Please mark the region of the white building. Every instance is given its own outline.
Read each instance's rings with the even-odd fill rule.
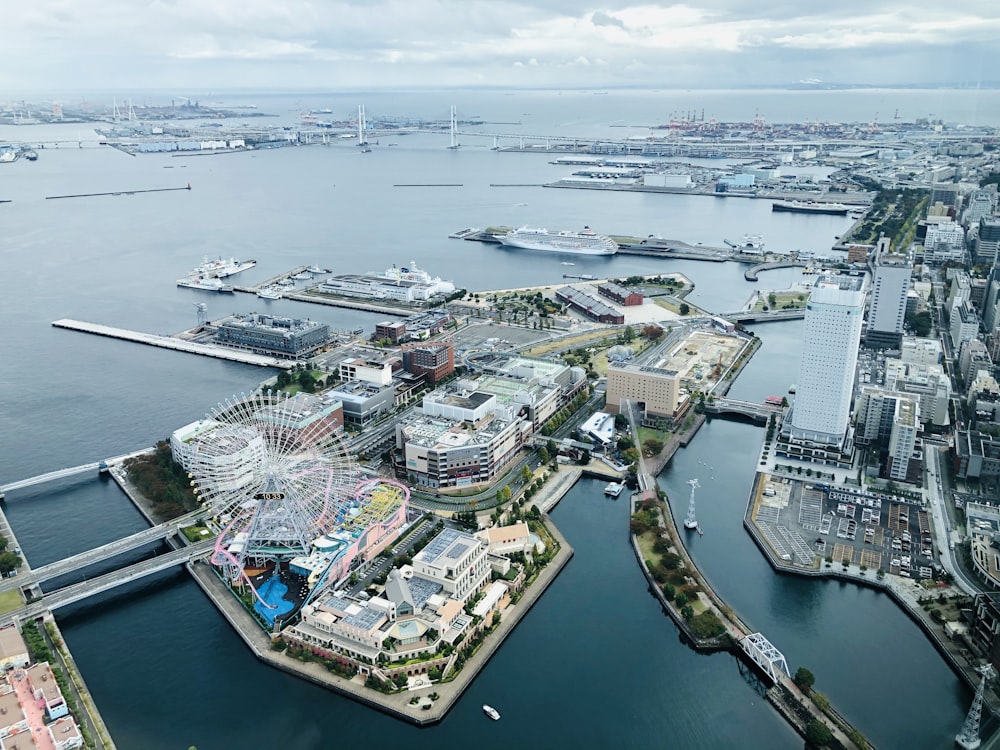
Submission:
[[[793,440],[832,445],[841,445],[845,436],[852,403],[853,388],[864,310],[864,278],[850,276],[821,276],[816,282],[807,304],[803,350],[798,379],[797,393],[791,415],[790,436]]]
[[[951,222],[942,222],[928,224],[924,245],[925,249],[924,258],[926,263],[943,263],[947,261],[962,261],[965,256],[965,233],[961,225]]]
[[[910,459],[913,454],[920,425],[918,403],[906,398],[896,400],[889,443],[889,477],[894,480],[905,481],[907,477]]]
[[[953,348],[958,349],[963,341],[975,338],[978,336],[980,322],[977,314],[970,302],[964,300],[952,310],[950,331]]]
[[[913,337],[904,337],[902,343],[899,359],[904,362],[923,365],[928,364],[939,364],[943,355],[941,342],[936,339]]]
[[[189,473],[193,473],[195,467],[209,465],[215,467],[210,474],[217,480],[217,490],[225,492],[235,492],[253,484],[256,469],[265,461],[265,445],[263,435],[256,430],[239,425],[223,424],[214,420],[205,419],[182,427],[172,433],[170,441],[173,458]]]
[[[373,359],[351,358],[341,362],[339,368],[340,379],[345,382],[360,381],[381,386],[389,385],[392,381],[392,369],[391,362]]]
[[[413,558],[413,568],[416,575],[440,584],[447,595],[463,603],[480,590],[490,577],[490,568],[488,558],[488,544],[467,533],[452,529],[445,529]]]
[[[921,419],[937,426],[947,426],[950,420],[948,406],[951,395],[951,387],[950,380],[940,365],[918,365],[892,359],[886,359],[886,368],[885,385],[888,390],[894,390],[912,395],[918,398],[920,402],[919,414]]]
[[[868,347],[883,349],[900,349],[912,268],[906,254],[894,254],[889,252],[889,238],[881,238],[877,244],[871,302],[865,334],[865,342]]]

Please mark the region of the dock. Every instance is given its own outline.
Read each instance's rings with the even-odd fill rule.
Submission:
[[[273,367],[287,370],[294,366],[295,362],[274,357],[236,350],[216,345],[182,340],[177,338],[129,330],[69,319],[61,319],[51,323],[54,327],[88,333],[178,351],[263,367]]]

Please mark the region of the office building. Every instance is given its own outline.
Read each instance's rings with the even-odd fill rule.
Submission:
[[[425,344],[407,345],[402,347],[403,365],[405,370],[415,375],[423,376],[429,384],[436,384],[453,373],[455,368],[454,361],[454,345],[450,342],[437,342]]]
[[[823,275],[816,281],[807,303],[805,321],[805,335],[794,404],[784,429],[792,441],[839,447],[843,445],[851,409],[856,365],[863,321],[864,298],[864,279],[860,277]]]
[[[964,300],[951,310],[950,331],[953,349],[959,349],[963,341],[975,338],[978,336],[980,322],[977,314],[970,301]]]
[[[912,267],[906,255],[889,253],[889,238],[881,238],[877,245],[871,302],[865,334],[865,345],[870,348],[899,350],[901,343]]]
[[[919,413],[920,419],[936,426],[947,426],[950,421],[948,404],[952,393],[950,380],[940,365],[920,365],[887,358],[886,362],[885,385],[886,389],[909,394],[919,399],[920,403]]]
[[[287,358],[298,358],[310,355],[325,345],[330,338],[329,325],[314,321],[288,318],[254,313],[233,316],[221,322],[215,334],[215,341],[230,347]]]
[[[929,264],[938,264],[950,261],[962,262],[965,257],[965,232],[961,225],[949,221],[930,223],[926,224],[926,234],[924,240],[924,261]]]
[[[978,229],[973,243],[974,251],[974,262],[978,264],[996,264],[998,252],[1000,244],[1000,217],[982,217],[979,222]]]
[[[607,381],[606,408],[613,413],[621,413],[623,402],[629,401],[637,403],[640,409],[647,415],[672,418],[681,404],[680,373],[676,370],[631,364],[616,364],[608,367]]]
[[[888,476],[891,480],[913,482],[920,476],[919,468],[921,464],[920,455],[921,451],[915,449],[919,444],[917,437],[920,427],[918,402],[912,399],[900,398],[895,401],[892,427],[889,440],[889,452],[887,466]]]

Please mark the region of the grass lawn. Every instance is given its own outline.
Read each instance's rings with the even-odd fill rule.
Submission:
[[[796,309],[805,307],[808,298],[808,294],[800,291],[788,291],[784,292],[771,292],[775,297],[775,303],[772,308],[768,299],[768,295],[761,294],[754,306],[754,311],[761,311],[765,305],[772,309],[785,309],[786,304]]]
[[[17,589],[0,593],[0,613],[7,613],[21,608],[24,604],[23,600],[19,591]]]
[[[647,427],[638,427],[640,445],[650,438],[666,443],[671,434],[667,432]]]
[[[550,353],[557,350],[576,348],[607,338],[614,338],[614,335],[609,330],[603,329],[567,338],[562,338],[548,342],[540,346],[533,348],[525,353],[531,356],[538,356]]]
[[[659,555],[653,551],[653,546],[659,537],[651,531],[647,531],[637,537],[637,543],[643,559],[655,564],[659,561]]]

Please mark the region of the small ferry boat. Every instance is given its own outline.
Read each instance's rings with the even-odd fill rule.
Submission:
[[[501,718],[499,712],[494,708],[488,705],[483,705],[482,709],[485,714],[490,718],[495,721],[499,720]]]
[[[308,280],[312,280],[312,274],[308,272],[301,272],[295,274],[291,276],[292,279],[301,281]]]
[[[621,494],[625,487],[624,483],[611,482],[604,488],[604,494],[616,498]]]

